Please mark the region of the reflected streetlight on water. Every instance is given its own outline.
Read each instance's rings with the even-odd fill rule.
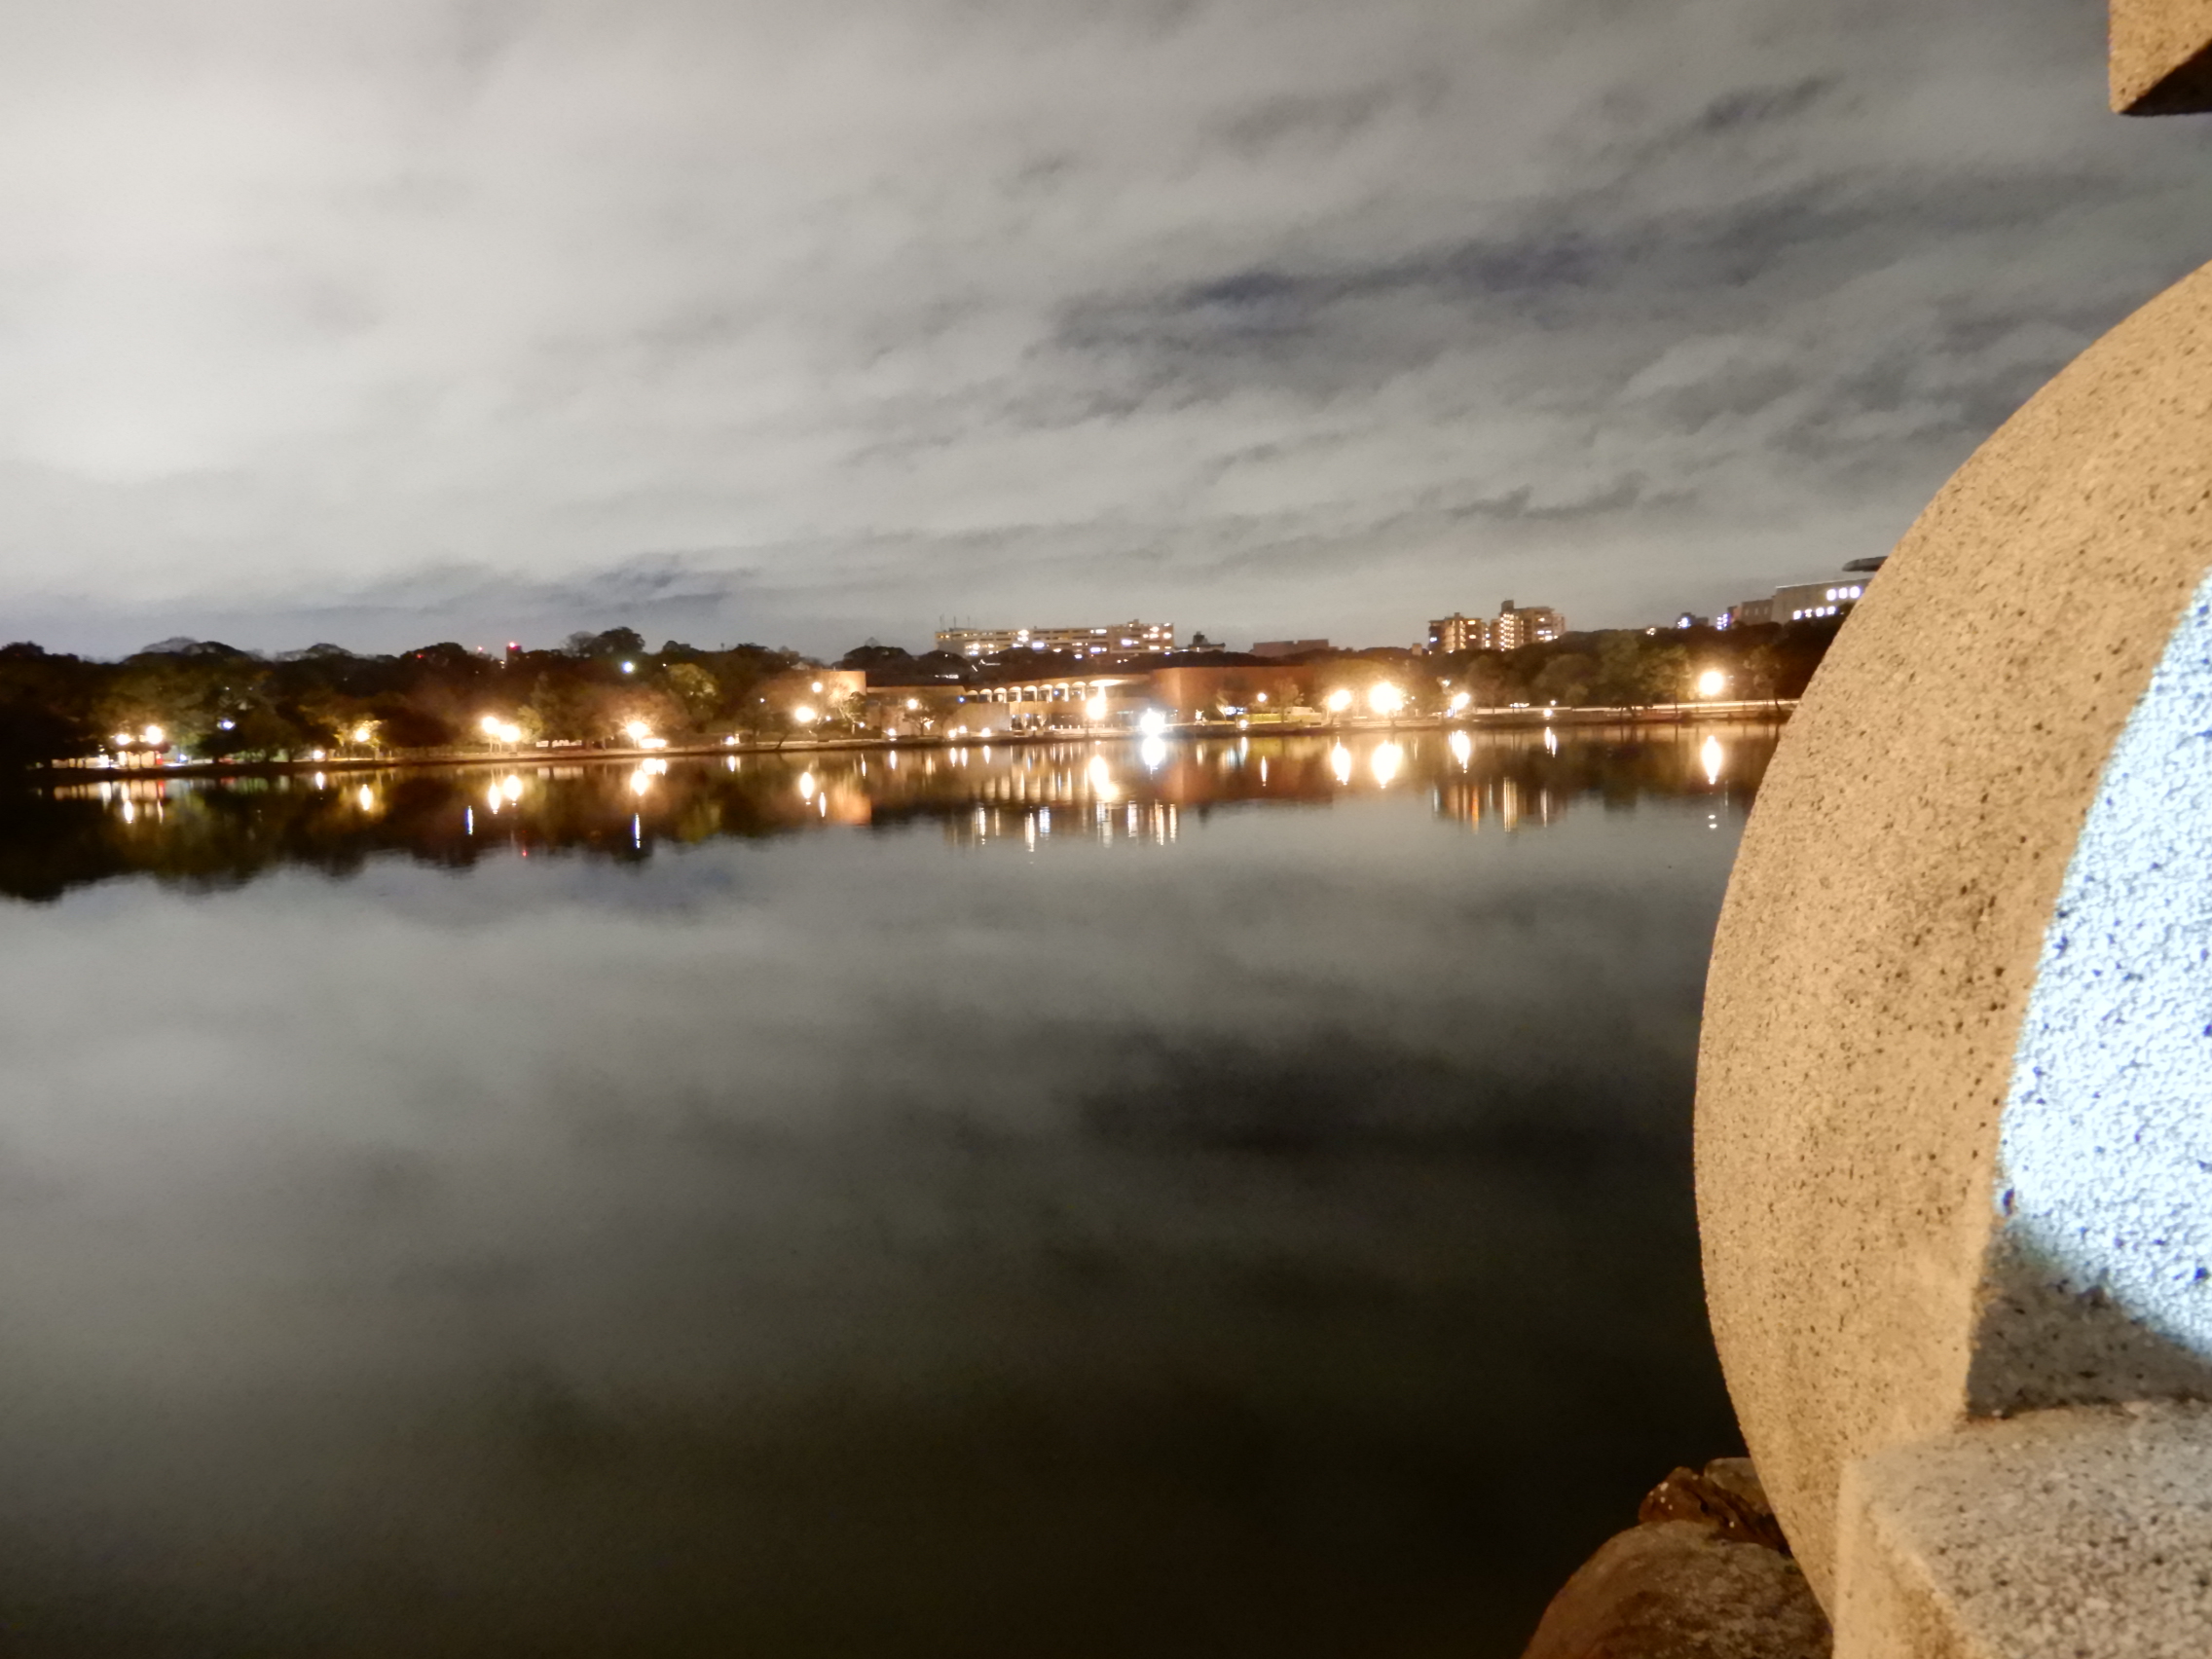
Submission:
[[[1371,756],[1370,763],[1372,772],[1378,785],[1386,788],[1395,780],[1403,764],[1404,753],[1400,745],[1392,741],[1378,746]]]
[[[1340,743],[1331,750],[1330,756],[1331,769],[1338,783],[1343,786],[1348,786],[1351,781],[1353,766],[1353,756],[1348,749]]]

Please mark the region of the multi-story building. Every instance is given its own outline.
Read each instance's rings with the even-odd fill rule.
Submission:
[[[1849,576],[1778,587],[1772,600],[1771,620],[1793,621],[1839,615],[1850,610],[1864,594],[1866,577]]]
[[[1429,621],[1425,650],[1433,654],[1456,654],[1478,650],[1511,650],[1527,645],[1556,640],[1566,633],[1564,615],[1552,607],[1517,607],[1513,601],[1505,600],[1495,621],[1457,613]],[[1416,644],[1417,653],[1425,647]]]
[[[1471,617],[1456,612],[1450,616],[1431,620],[1428,626],[1426,648],[1431,654],[1455,654],[1493,648],[1493,625],[1481,617]]]
[[[1757,625],[1770,622],[1773,618],[1773,599],[1769,597],[1740,602],[1723,612],[1717,624],[1723,629]]]
[[[1171,651],[1176,645],[1172,624],[1151,624],[1133,620],[1122,623],[1084,627],[995,629],[958,628],[940,630],[936,636],[936,648],[973,658],[986,658],[1020,649],[1049,650],[1084,655],[1116,655],[1128,652],[1153,653]]]
[[[1502,604],[1499,615],[1491,627],[1491,649],[1512,650],[1528,645],[1557,640],[1566,633],[1564,615],[1555,608],[1541,606],[1519,608],[1509,599]]]
[[[1862,598],[1873,575],[1883,563],[1883,556],[1852,561],[1843,567],[1843,576],[1778,586],[1769,598],[1741,601],[1724,613],[1719,625],[1723,627],[1743,627],[1772,622],[1782,623],[1840,615],[1848,611]]]

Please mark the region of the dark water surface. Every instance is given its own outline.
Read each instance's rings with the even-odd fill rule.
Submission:
[[[1670,1467],[1735,1448],[1699,1301],[1687,1128],[1701,977],[1727,867],[1772,734],[1731,729],[945,751],[295,777],[210,785],[89,781],[0,804],[0,1647],[20,1655],[410,1655],[1477,1656],[1513,1654],[1557,1583]]]

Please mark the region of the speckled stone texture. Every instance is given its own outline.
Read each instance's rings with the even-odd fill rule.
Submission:
[[[1998,1140],[1998,1225],[1970,1377],[1969,1409],[1990,1416],[2059,1405],[2190,1395],[2212,1396],[2212,580],[2194,595],[2107,762],[2045,937]]]
[[[1697,1110],[1699,1201],[1710,1308],[1733,1399],[1752,1454],[1808,1578],[1825,1600],[1834,1595],[1836,1505],[1845,1466],[1888,1447],[1938,1437],[1966,1420],[1974,1340],[1996,1235],[1999,1128],[2046,934],[2106,761],[2212,559],[2212,272],[2200,272],[2151,303],[2069,366],[1964,466],[1907,535],[1838,639],[1769,770],[1725,902],[1708,990]]]
[[[2138,115],[2169,115],[2212,110],[2212,0],[2111,0],[2109,70],[2112,107],[2118,112]]]
[[[2122,1654],[2132,1659],[2202,1659],[2212,1652],[2212,1416],[2203,1405],[2170,1403],[2118,1408],[2077,1408],[1972,1425],[1937,1440],[1892,1449],[1854,1468],[1845,1486],[1842,1547],[1845,1587],[1838,1618],[1837,1659],[2062,1659]]]

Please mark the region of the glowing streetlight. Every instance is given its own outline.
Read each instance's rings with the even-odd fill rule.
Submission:
[[[1399,712],[1405,702],[1403,692],[1394,684],[1385,682],[1374,684],[1369,690],[1368,699],[1371,707],[1377,715],[1391,716]]]
[[[1106,718],[1108,711],[1108,698],[1101,692],[1090,697],[1085,704],[1085,712],[1088,719],[1094,723],[1101,721]]]
[[[142,730],[141,739],[146,745],[158,747],[164,743],[166,734],[163,728],[157,724],[149,724]]]
[[[134,740],[129,732],[119,732],[111,735],[111,742],[114,747],[120,749],[129,747]]]
[[[1717,669],[1709,669],[1699,674],[1695,682],[1697,694],[1704,698],[1715,698],[1723,692],[1727,683],[1727,674]]]
[[[912,712],[918,711],[921,706],[920,699],[911,697],[905,700],[905,707],[907,711]]]
[[[631,674],[635,672],[635,662],[626,660],[621,663],[621,671],[626,674]]]
[[[1326,709],[1333,714],[1341,714],[1348,710],[1353,700],[1351,690],[1340,687],[1329,695],[1325,702]]]
[[[351,741],[356,745],[367,746],[374,740],[375,726],[370,722],[364,722],[356,725],[351,734]]]
[[[820,694],[824,688],[823,682],[812,682],[809,688],[816,694]]]
[[[1455,715],[1462,712],[1472,703],[1471,694],[1463,690],[1454,694],[1450,700],[1450,709]]]
[[[817,711],[808,706],[801,705],[793,710],[793,719],[798,725],[811,725],[817,719]]]
[[[1138,722],[1140,732],[1151,738],[1159,738],[1166,731],[1168,722],[1167,716],[1161,711],[1155,709],[1148,709],[1141,716]]]
[[[642,742],[652,734],[649,725],[642,720],[632,720],[625,725],[624,730],[633,742]]]

